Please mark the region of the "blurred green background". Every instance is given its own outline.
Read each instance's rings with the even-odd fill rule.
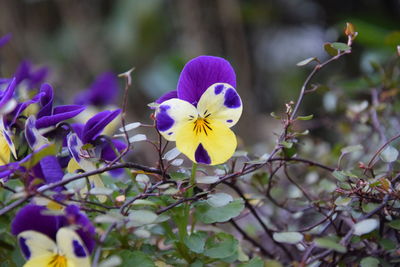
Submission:
[[[346,41],[342,33],[347,21],[353,22],[359,34],[352,54],[329,66],[314,81],[334,86],[337,81],[361,76],[371,71],[370,61],[383,61],[395,54],[396,45],[400,43],[400,0],[375,0],[363,1],[349,0],[327,1],[305,0],[172,0],[168,1],[156,0],[1,0],[0,5],[0,35],[12,32],[13,40],[0,51],[1,74],[11,76],[21,60],[28,59],[38,66],[47,66],[51,68],[49,80],[54,86],[60,99],[71,102],[75,93],[88,87],[97,75],[109,70],[119,74],[135,66],[133,77],[134,83],[129,95],[130,121],[150,122],[149,116],[151,112],[146,105],[164,93],[175,88],[180,71],[186,61],[199,55],[206,54],[224,57],[230,61],[236,70],[238,81],[238,90],[244,102],[244,113],[235,130],[243,141],[240,146],[257,151],[257,143],[274,140],[273,132],[280,132],[280,124],[268,115],[273,111],[283,111],[285,103],[295,99],[310,67],[297,67],[296,63],[307,57],[316,56],[322,60],[328,58],[322,47],[325,42]],[[302,114],[323,112],[322,93],[307,97],[302,109]],[[356,82],[355,86],[362,90],[362,84]],[[318,122],[310,128],[319,128]]]

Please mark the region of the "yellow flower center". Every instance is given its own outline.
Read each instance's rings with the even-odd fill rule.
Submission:
[[[59,255],[55,255],[48,264],[48,267],[67,267],[67,260],[65,256]]]
[[[209,131],[212,131],[212,128],[210,127],[210,123],[206,118],[198,117],[194,122],[194,124],[193,131],[197,133],[195,134],[201,134],[203,131],[207,137]]]

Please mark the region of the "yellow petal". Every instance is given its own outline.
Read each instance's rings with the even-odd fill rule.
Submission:
[[[237,144],[236,136],[225,124],[218,120],[205,120],[200,118],[193,122],[188,122],[177,129],[176,134],[176,142],[177,148],[194,162],[212,165],[222,164],[227,161],[232,156],[235,151]]]
[[[176,98],[165,101],[158,106],[156,113],[156,118],[157,128],[163,136],[163,137],[169,141],[176,141],[176,131],[181,125],[186,123],[190,120],[195,120],[198,116],[197,109],[193,105],[188,102]]]
[[[240,117],[242,113],[243,106],[240,98],[235,89],[231,85],[224,83],[217,83],[212,85],[205,91],[201,97],[197,106],[198,112],[200,116],[209,118],[214,120],[218,120],[223,123],[229,127],[231,127],[236,124]]]
[[[0,166],[8,164],[10,160],[10,157],[11,151],[7,142],[5,138],[0,131]]]

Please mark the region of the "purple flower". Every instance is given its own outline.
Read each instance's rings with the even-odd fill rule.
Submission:
[[[12,34],[10,33],[9,33],[1,37],[0,38],[0,47],[1,47],[8,43],[11,38],[12,38]]]
[[[47,76],[49,72],[48,68],[44,67],[40,68],[36,70],[33,70],[32,63],[28,61],[23,61],[19,66],[15,74],[17,84],[19,84],[24,81],[27,85],[27,88],[30,90],[34,88],[36,88],[44,81]]]
[[[194,162],[210,165],[215,165],[224,163],[233,155],[237,146],[237,138],[230,128],[236,124],[242,113],[242,102],[235,88],[236,84],[236,75],[231,65],[225,59],[209,56],[199,56],[186,64],[180,76],[176,91],[169,92],[156,101],[159,104],[156,109],[156,126],[163,137],[169,141],[176,141],[176,148]]]
[[[74,102],[79,105],[86,105],[103,106],[111,104],[115,102],[118,95],[118,84],[116,75],[110,72],[105,72],[97,77],[93,84],[89,88],[77,95]]]
[[[54,97],[53,88],[48,84],[43,84],[40,91],[41,95],[40,100],[41,108],[37,115],[36,126],[38,129],[53,126],[60,122],[74,117],[83,111],[85,108],[84,106],[76,105],[70,105],[58,106],[53,109],[53,103]]]
[[[65,208],[63,215],[48,215],[44,213],[50,209],[43,206],[33,204],[29,204],[20,209],[14,218],[11,225],[11,231],[13,235],[17,235],[25,231],[35,231],[44,234],[55,241],[56,235],[59,229],[66,226],[72,226],[77,227],[76,232],[81,238],[89,252],[92,252],[95,245],[94,237],[95,235],[95,228],[85,214],[80,211],[78,206],[70,205]]]
[[[80,150],[81,144],[89,144],[95,145],[95,139],[99,136],[106,126],[116,118],[120,113],[122,109],[116,109],[118,110],[110,111],[108,110],[100,112],[87,121],[86,124],[73,124],[72,126],[76,135],[69,135],[68,147],[73,157],[80,163]],[[116,140],[111,140],[111,143],[106,143],[102,142],[99,147],[101,150],[101,158],[105,160],[109,160],[111,161],[117,157],[113,149],[114,147],[117,151],[121,151],[126,148],[126,144],[120,141]],[[80,141],[77,140],[76,136],[78,137]]]

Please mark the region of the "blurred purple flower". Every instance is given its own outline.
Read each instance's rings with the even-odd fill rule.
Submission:
[[[49,72],[48,68],[44,67],[40,68],[35,71],[33,70],[32,63],[28,61],[24,60],[19,66],[15,74],[15,79],[16,77],[17,84],[19,84],[24,81],[26,82],[28,90],[30,90],[39,87],[40,84],[44,81],[47,76]]]
[[[29,204],[19,210],[11,224],[11,231],[13,235],[17,235],[22,232],[30,230],[42,233],[55,240],[57,232],[60,228],[67,226],[73,226],[77,227],[76,232],[85,244],[89,252],[92,252],[95,245],[94,237],[95,235],[95,228],[85,214],[81,212],[78,206],[72,205],[67,206],[64,211],[65,215],[47,215],[44,213],[50,209],[43,206]]]
[[[12,34],[10,33],[9,33],[1,37],[0,38],[0,47],[1,47],[8,43],[11,38],[12,38]]]
[[[16,80],[14,77],[9,83],[7,87],[4,91],[0,91],[0,115],[3,114],[9,113],[10,112],[14,109],[16,105],[16,101],[15,100],[13,101],[13,96],[15,91],[16,85]],[[8,105],[12,102],[9,101],[11,101],[15,103],[11,107]]]
[[[107,105],[112,104],[116,101],[118,94],[119,87],[118,86],[117,76],[110,72],[105,72],[97,77],[95,81],[91,85],[90,87],[76,96],[74,103],[80,105],[86,105],[103,106]]]

